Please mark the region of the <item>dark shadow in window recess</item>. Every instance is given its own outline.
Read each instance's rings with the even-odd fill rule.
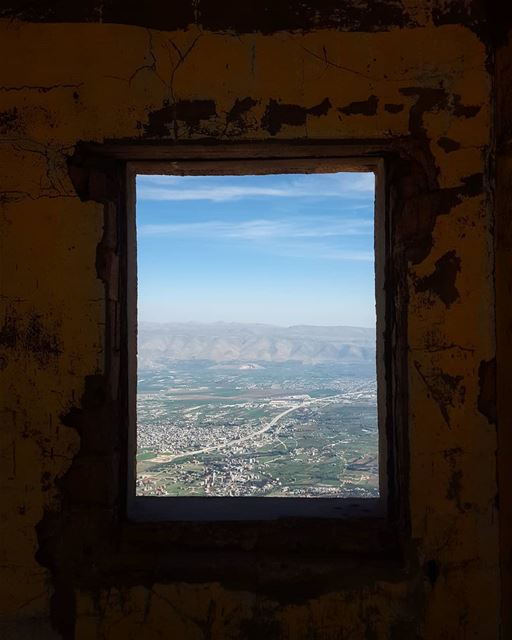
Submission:
[[[404,553],[409,538],[407,404],[407,262],[427,252],[439,202],[426,196],[437,189],[435,167],[405,139],[389,141],[281,143],[146,145],[123,143],[79,145],[68,169],[80,200],[97,202],[104,208],[104,234],[97,250],[96,268],[105,288],[105,374],[86,377],[82,401],[62,418],[64,424],[79,431],[81,446],[67,474],[59,482],[61,502],[54,510],[46,513],[38,528],[40,562],[52,570],[56,582],[55,604],[72,607],[72,588],[96,589],[100,586],[185,581],[220,581],[223,585],[268,593],[279,599],[301,599],[348,586],[402,578],[405,564]],[[251,498],[207,498],[206,512],[190,506],[195,498],[135,498],[134,399],[134,174],[168,172],[224,174],[293,171],[306,173],[321,165],[327,170],[376,172],[376,203],[377,343],[379,404],[380,499],[332,499],[324,510],[317,499],[291,499]],[[413,216],[411,202],[422,210]],[[144,505],[159,501],[156,507]]]

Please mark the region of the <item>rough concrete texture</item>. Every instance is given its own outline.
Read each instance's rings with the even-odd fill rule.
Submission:
[[[218,22],[211,2],[193,3],[159,21],[146,9],[148,28],[124,23],[108,2],[105,25],[73,6],[42,8],[35,3],[0,9],[0,53],[5,63],[0,70],[0,126],[2,305],[0,328],[2,390],[0,532],[0,638],[178,638],[182,639],[268,638],[368,640],[498,638],[500,631],[500,574],[495,375],[494,260],[491,157],[493,152],[492,59],[475,10],[467,4],[395,1],[373,14],[364,8],[346,15],[338,5],[296,10],[290,25],[278,15],[271,26],[258,22],[262,14],[253,2],[253,23],[235,8],[226,23]],[[97,272],[97,248],[103,234],[104,208],[98,201],[80,201],[66,166],[80,141],[131,140],[186,141],[204,138],[232,141],[273,139],[334,140],[413,140],[436,177],[432,195],[438,214],[423,220],[424,205],[412,196],[407,212],[412,236],[422,228],[421,242],[411,243],[407,275],[409,488],[410,530],[402,571],[354,581],[322,595],[293,599],[219,582],[189,582],[120,573],[114,581],[97,573],[95,582],[60,585],[54,555],[46,549],[51,529],[38,539],[41,521],[62,509],[59,480],[71,472],[81,445],[78,431],[63,419],[79,407],[87,379],[104,373],[105,288]],[[503,157],[501,171],[510,174],[510,155]],[[86,427],[108,432],[108,420]],[[92,464],[87,471],[93,477],[100,471]],[[52,548],[60,548],[57,528]],[[193,7],[204,14],[199,25]],[[62,556],[73,555],[63,543]]]
[[[497,397],[496,416],[498,428],[498,490],[500,517],[500,528],[501,624],[502,638],[512,636],[512,608],[508,605],[512,600],[512,483],[510,479],[512,464],[512,431],[510,427],[509,408],[512,374],[512,309],[511,305],[512,277],[511,263],[512,255],[512,144],[512,30],[510,30],[506,42],[496,51],[496,175],[495,222],[495,250],[497,351],[498,355],[496,370]]]

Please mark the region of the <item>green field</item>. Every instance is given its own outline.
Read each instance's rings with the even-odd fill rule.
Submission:
[[[378,437],[375,383],[370,370],[351,370],[347,367],[311,366],[267,366],[263,369],[225,372],[195,363],[173,367],[173,372],[144,372],[139,388],[138,405],[138,474],[143,496],[159,491],[158,495],[259,495],[276,496],[299,495],[340,495],[369,496],[378,495]],[[259,435],[251,436],[259,431],[278,416],[276,424]]]

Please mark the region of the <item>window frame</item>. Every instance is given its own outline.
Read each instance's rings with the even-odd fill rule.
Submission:
[[[221,582],[226,588],[255,590],[271,598],[306,599],[350,588],[372,587],[380,580],[401,580],[410,566],[410,551],[414,544],[411,528],[409,425],[411,419],[408,393],[409,367],[408,325],[418,310],[408,305],[411,287],[409,267],[431,243],[431,224],[438,212],[437,170],[416,140],[405,136],[379,139],[255,140],[226,142],[213,139],[173,141],[135,139],[78,142],[68,161],[69,178],[82,205],[83,216],[92,215],[94,229],[100,219],[104,226],[96,248],[95,273],[105,293],[92,303],[96,314],[98,302],[104,308],[100,350],[103,358],[97,369],[84,376],[82,391],[60,420],[75,433],[80,445],[65,475],[59,479],[60,497],[58,509],[48,509],[38,527],[38,560],[55,572],[66,593],[89,588],[101,573],[105,584],[118,584],[121,574],[140,584]],[[385,213],[382,232],[385,237],[385,303],[386,325],[383,343],[387,377],[385,386],[387,495],[385,515],[329,519],[301,517],[259,521],[136,521],[127,516],[128,445],[127,272],[128,197],[127,166],[129,162],[229,159],[356,159],[360,162],[381,162],[386,175],[379,194]]]
[[[390,345],[390,316],[394,307],[390,299],[389,264],[390,221],[386,204],[385,163],[382,156],[345,155],[346,150],[329,147],[325,149],[308,146],[310,157],[304,157],[292,147],[284,157],[267,152],[263,155],[259,146],[246,145],[236,148],[232,147],[224,154],[218,148],[210,149],[188,148],[188,153],[178,152],[174,158],[133,160],[126,163],[126,203],[125,212],[126,264],[124,289],[126,293],[125,326],[126,345],[128,421],[127,456],[126,513],[129,520],[135,522],[198,522],[273,521],[287,518],[317,520],[352,520],[373,518],[382,519],[389,513],[389,497],[390,469],[388,450],[390,446],[389,425],[393,423],[390,411],[391,388],[393,377],[391,366],[392,359],[388,357]],[[359,499],[349,498],[305,498],[160,496],[136,496],[136,439],[137,341],[137,258],[136,235],[136,175],[251,175],[297,173],[331,173],[342,172],[373,172],[375,176],[374,228],[375,274],[377,393],[379,465],[379,497]]]

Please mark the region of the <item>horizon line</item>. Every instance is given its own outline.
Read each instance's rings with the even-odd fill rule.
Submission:
[[[312,327],[317,328],[341,328],[364,329],[376,329],[376,325],[370,326],[357,325],[349,324],[331,324],[327,325],[323,324],[313,324],[301,323],[288,325],[284,325],[262,322],[251,322],[229,321],[220,320],[208,322],[192,320],[183,321],[175,320],[167,320],[163,321],[153,320],[138,320],[138,325],[145,324],[167,325],[172,324],[199,325],[203,326],[208,325],[232,325],[255,326],[273,327],[282,328]]]

